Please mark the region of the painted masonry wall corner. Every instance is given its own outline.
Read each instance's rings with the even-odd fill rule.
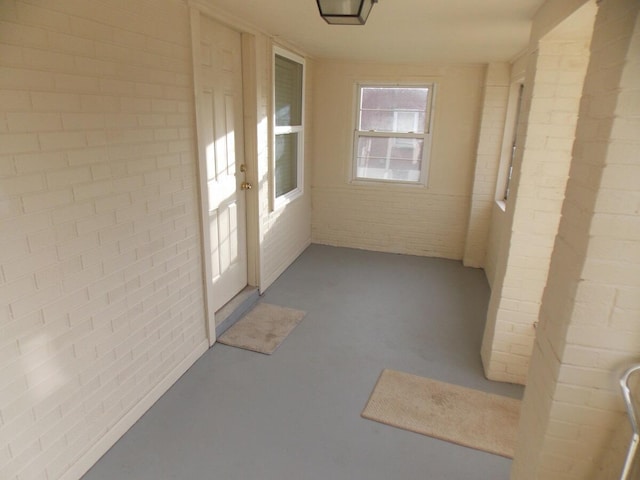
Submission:
[[[540,319],[523,406],[518,443],[512,471],[512,479],[573,479],[614,480],[620,478],[623,457],[630,439],[630,431],[617,383],[621,369],[640,359],[640,251],[638,195],[640,180],[640,102],[640,4],[634,0],[605,0],[599,4],[591,44],[590,60],[585,79],[569,179],[558,233],[552,255],[548,283],[542,300]]]
[[[589,58],[589,44],[595,12],[595,3],[590,2],[539,39],[532,39],[528,54],[521,113],[522,120],[518,127],[518,139],[510,191],[503,220],[503,232],[499,235],[501,248],[498,252],[482,350],[482,356],[486,375],[490,379],[524,384],[526,380],[542,295],[546,284],[552,250],[560,219],[570,164],[583,82]],[[575,23],[579,20],[579,28],[567,28],[565,22]]]
[[[189,11],[185,1],[157,0],[151,14],[144,0],[39,3],[5,0],[0,7],[1,28],[0,47],[0,298],[0,478],[10,479],[38,477],[74,479],[83,474],[207,348],[201,255],[194,100]],[[305,195],[280,211],[270,213],[265,185],[269,171],[269,132],[266,121],[271,99],[271,39],[249,28],[245,29],[255,37],[255,142],[260,184],[259,223],[261,288],[266,288],[310,242],[310,166],[306,167]],[[307,97],[313,84],[311,61],[307,71]]]

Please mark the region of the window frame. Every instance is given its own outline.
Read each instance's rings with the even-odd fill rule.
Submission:
[[[272,51],[272,86],[271,99],[272,103],[271,122],[272,129],[271,142],[271,170],[270,174],[271,194],[271,211],[278,209],[302,196],[304,192],[304,144],[305,122],[305,98],[306,66],[304,58],[290,51],[276,45],[274,45]],[[302,74],[301,97],[300,101],[301,109],[300,125],[277,126],[276,95],[276,56],[284,58],[302,65]],[[297,134],[297,138],[296,181],[296,186],[290,191],[279,196],[276,196],[277,189],[276,186],[276,147],[278,135],[295,134]]]
[[[410,187],[427,187],[432,144],[436,89],[436,85],[434,81],[424,82],[417,82],[359,82],[355,84],[355,104],[354,127],[352,146],[350,176],[349,180],[351,184],[358,185],[376,184],[385,185],[383,184]],[[428,88],[427,104],[425,111],[425,131],[409,133],[399,132],[373,131],[360,130],[362,92],[364,88]],[[383,179],[357,176],[358,162],[357,158],[359,139],[363,137],[391,138],[395,142],[401,142],[405,139],[419,139],[423,141],[423,147],[420,172],[418,181],[395,179]],[[396,119],[398,112],[394,111],[394,123]]]
[[[502,210],[506,210],[506,204],[509,197],[509,191],[512,186],[512,172],[513,162],[521,147],[520,143],[522,140],[518,134],[524,133],[519,130],[523,121],[523,114],[525,79],[522,75],[512,80],[509,89],[509,94],[507,102],[507,109],[503,134],[503,140],[499,167],[496,184],[495,200]]]
[[[518,128],[519,130],[520,119],[522,112],[522,106],[524,94],[524,83],[520,83],[517,90],[516,111],[514,121],[511,145],[511,153],[510,153],[504,188],[503,201],[507,202],[512,184],[513,165],[516,156],[519,143]]]

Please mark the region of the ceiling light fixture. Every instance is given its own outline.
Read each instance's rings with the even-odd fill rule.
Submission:
[[[335,25],[364,25],[371,10],[374,3],[378,3],[378,0],[316,0],[321,16],[327,23]]]

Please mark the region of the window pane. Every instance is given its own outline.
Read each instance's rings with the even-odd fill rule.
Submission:
[[[298,126],[302,125],[302,87],[303,65],[287,58],[277,55],[275,57],[275,95],[276,117],[276,126]]]
[[[408,138],[374,137],[360,136],[358,139],[356,161],[356,176],[359,178],[393,180],[413,182],[419,182],[422,163],[423,139]]]
[[[284,134],[276,135],[275,140],[275,184],[276,198],[288,193],[297,187],[297,164],[298,142],[298,133],[292,133],[290,134]]]
[[[362,87],[361,92],[361,97],[359,123],[359,130],[364,131],[394,132],[403,133],[425,133],[427,104],[429,89],[416,87]]]

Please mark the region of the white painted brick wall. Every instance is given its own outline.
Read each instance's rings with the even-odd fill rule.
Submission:
[[[66,474],[79,475],[95,458],[116,438],[100,443],[103,436],[124,427],[118,422],[165,380],[184,370],[206,347],[199,246],[190,42],[187,7],[181,2],[165,0],[152,3],[142,0],[128,2],[91,0],[46,2],[5,0],[0,9],[0,299],[0,478],[11,480],[30,478],[58,479]]]
[[[464,251],[463,261],[466,266],[479,267],[484,267],[492,210],[495,198],[496,184],[501,155],[509,95],[510,64],[490,63],[487,68],[482,112],[470,208]]]
[[[640,238],[637,233],[638,214],[637,203],[618,200],[636,191],[640,180],[640,139],[637,127],[628,132],[625,126],[640,119],[640,105],[627,102],[640,94],[640,5],[633,0],[606,0],[600,4],[591,46],[592,52],[576,134],[576,144],[561,222],[553,253],[548,283],[540,311],[540,321],[524,403],[517,448],[511,476],[514,480],[555,478],[571,480],[586,479],[613,480],[619,478],[630,434],[617,380],[622,368],[640,359],[640,259],[633,252],[640,250]],[[618,249],[626,245],[627,256]]]
[[[553,243],[557,232],[569,169],[582,85],[588,59],[588,39],[584,33],[582,38],[557,38],[551,34],[540,42],[536,51],[530,55],[522,108],[522,122],[518,127],[519,152],[517,151],[510,188],[511,192],[502,226],[505,231],[493,236],[501,241],[501,250],[498,255],[482,350],[485,373],[489,379],[525,384],[526,380],[540,302],[546,284]],[[518,333],[512,333],[517,325]]]
[[[464,248],[465,223],[468,210],[468,197],[447,196],[431,194],[424,192],[389,190],[378,189],[373,193],[362,187],[315,187],[313,193],[314,209],[313,232],[315,242],[332,245],[379,251],[460,259]],[[399,228],[400,220],[404,226]]]
[[[315,243],[407,254],[463,259],[471,195],[470,179],[474,172],[474,160],[477,154],[477,135],[482,103],[482,91],[485,80],[485,68],[480,66],[381,65],[318,61],[315,90],[312,205],[312,238]],[[433,137],[427,187],[350,183],[350,176],[354,121],[354,95],[356,81],[435,83]]]

